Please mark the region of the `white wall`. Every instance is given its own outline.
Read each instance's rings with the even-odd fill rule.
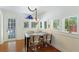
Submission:
[[[9,10],[10,11],[2,9],[1,11],[2,11],[2,14],[3,14],[3,34],[5,35],[3,36],[3,41],[9,41],[9,39],[8,39],[8,20],[9,18],[12,18],[16,20],[16,38],[13,40],[24,39],[24,35],[26,32],[28,32],[28,31],[38,31],[39,28],[39,23],[38,23],[37,28],[31,28],[31,25],[30,28],[24,28],[24,22],[26,22],[27,21],[31,23],[31,22],[34,22],[34,20],[33,21],[29,21],[28,20],[24,18],[24,15],[23,14],[17,13]],[[43,27],[42,30],[44,30],[44,23],[43,23]],[[43,22],[43,21],[42,22]]]
[[[4,22],[3,27],[4,29],[3,30],[4,38],[3,36],[4,41],[8,41],[8,31],[7,33],[8,29],[8,19],[11,18],[16,19],[16,39],[23,39],[24,37],[24,32],[23,34],[24,28],[23,30],[24,26],[23,22],[24,18],[21,14],[10,11],[6,10],[2,10],[3,16],[3,22]]]
[[[72,7],[65,7],[63,6],[63,7],[57,7],[57,8],[55,7],[55,9],[52,9],[52,11],[48,11],[47,13],[43,15],[43,17],[41,18],[41,20],[48,20],[49,19],[50,21],[52,21],[51,24],[52,24],[53,21],[53,19],[60,19],[61,22],[62,22],[62,27],[61,27],[61,31],[54,31],[54,28],[52,34],[53,34],[53,40],[52,41],[52,45],[59,49],[60,51],[73,51],[74,52],[74,51],[78,51],[79,52],[79,47],[78,47],[79,46],[79,7],[73,7],[73,6]],[[77,34],[72,34],[72,33],[65,33],[65,31],[64,31],[64,18],[66,18],[66,17],[70,17],[70,16],[77,16],[78,17],[77,22],[78,24],[77,24]],[[52,16],[50,17],[50,16]],[[53,7],[52,7],[53,8]],[[57,10],[58,9],[58,10]],[[54,10],[54,11],[53,10]],[[56,10],[56,11],[55,10]],[[53,27],[52,27],[53,28]]]
[[[1,42],[1,22],[0,24],[0,44]],[[0,14],[0,23],[1,21],[1,12]]]
[[[0,44],[1,42],[1,12],[0,14]]]
[[[59,49],[60,51],[69,52],[79,52],[79,46],[78,48],[79,42],[79,34],[72,34],[60,32],[53,32],[53,36],[55,36],[53,38],[52,45]]]
[[[1,9],[0,11],[0,44],[4,43],[3,42],[3,15]]]
[[[41,18],[41,22],[42,20],[46,21],[50,21],[47,23],[50,23],[52,31],[53,36],[52,45],[59,49],[61,51],[79,51],[79,46],[78,48],[79,42],[79,34],[75,34],[68,33],[64,33],[63,29],[64,30],[63,26],[64,28],[64,20],[62,20],[66,17],[73,16],[78,16],[78,25],[77,23],[78,26],[77,31],[78,29],[78,33],[79,33],[79,7],[66,7],[62,6],[64,7],[53,7],[56,9],[49,9],[48,12],[47,10],[45,14],[41,15],[42,17]],[[16,39],[23,39],[24,37],[24,33],[28,30],[30,29],[24,29],[24,21],[25,21],[24,17],[20,14],[13,12],[5,10],[2,10],[3,16],[4,25],[3,23],[4,27],[3,31],[4,35],[4,38],[3,36],[4,41],[7,41],[8,40],[7,31],[7,27],[8,23],[6,22],[8,22],[8,18],[15,18],[17,23],[16,24],[16,32],[17,36],[16,34]],[[62,30],[60,31],[53,31],[53,19],[56,19],[54,18],[59,19],[60,19],[63,25],[62,26]],[[34,28],[33,30],[35,30]]]

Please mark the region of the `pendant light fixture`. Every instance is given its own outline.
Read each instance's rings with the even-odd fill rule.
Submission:
[[[31,9],[28,5],[28,10],[32,12],[35,12],[35,19],[37,22],[37,8]]]

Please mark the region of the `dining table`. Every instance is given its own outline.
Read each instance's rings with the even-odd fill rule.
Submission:
[[[27,53],[29,49],[29,42],[31,38],[32,35],[33,39],[32,37],[33,41],[34,43],[34,37],[38,36],[41,37],[41,36],[44,37],[42,36],[49,34],[45,32],[36,32],[32,33],[25,33],[25,52],[26,50],[26,46],[27,48]],[[47,39],[47,38],[46,37],[46,39]]]

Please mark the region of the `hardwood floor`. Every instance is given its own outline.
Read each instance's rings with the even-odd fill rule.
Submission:
[[[0,47],[0,52],[7,52],[8,50],[8,45],[6,41],[5,43],[1,44]]]
[[[53,47],[49,45],[46,47],[42,47],[40,44],[41,49],[40,47],[37,52],[59,52],[59,50],[54,47]],[[16,40],[15,43],[16,41],[15,46],[16,50],[15,48],[16,51],[13,52],[23,52],[24,46],[24,40]],[[4,43],[0,45],[0,52],[9,52],[10,48],[8,48],[8,43],[10,42],[4,42]],[[28,52],[33,52],[31,50]],[[12,47],[12,49],[13,49],[13,48]],[[10,50],[10,52],[11,52],[11,51]]]
[[[46,45],[48,46],[45,46],[39,45],[40,49],[39,47],[36,51],[34,51],[30,49],[29,48],[29,52],[61,52],[59,50],[54,47],[53,47],[48,44]]]
[[[22,52],[24,48],[24,40],[17,40],[16,43],[16,51],[18,52]]]
[[[43,47],[37,50],[40,52],[61,52],[59,50],[54,47],[53,47],[49,45],[47,47]]]
[[[13,52],[22,52],[24,47],[24,40],[16,40],[15,43],[16,41],[15,46],[16,47],[12,49],[14,49],[16,48],[17,49]],[[8,51],[11,50],[11,48],[8,47],[8,43],[10,42],[4,42],[4,43],[0,45],[0,52],[10,52],[12,51]]]

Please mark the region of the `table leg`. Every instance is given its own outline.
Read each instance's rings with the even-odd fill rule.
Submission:
[[[27,38],[27,53],[29,50],[29,38]]]
[[[25,45],[25,52],[26,50],[26,36],[24,42],[25,42],[24,47]]]

